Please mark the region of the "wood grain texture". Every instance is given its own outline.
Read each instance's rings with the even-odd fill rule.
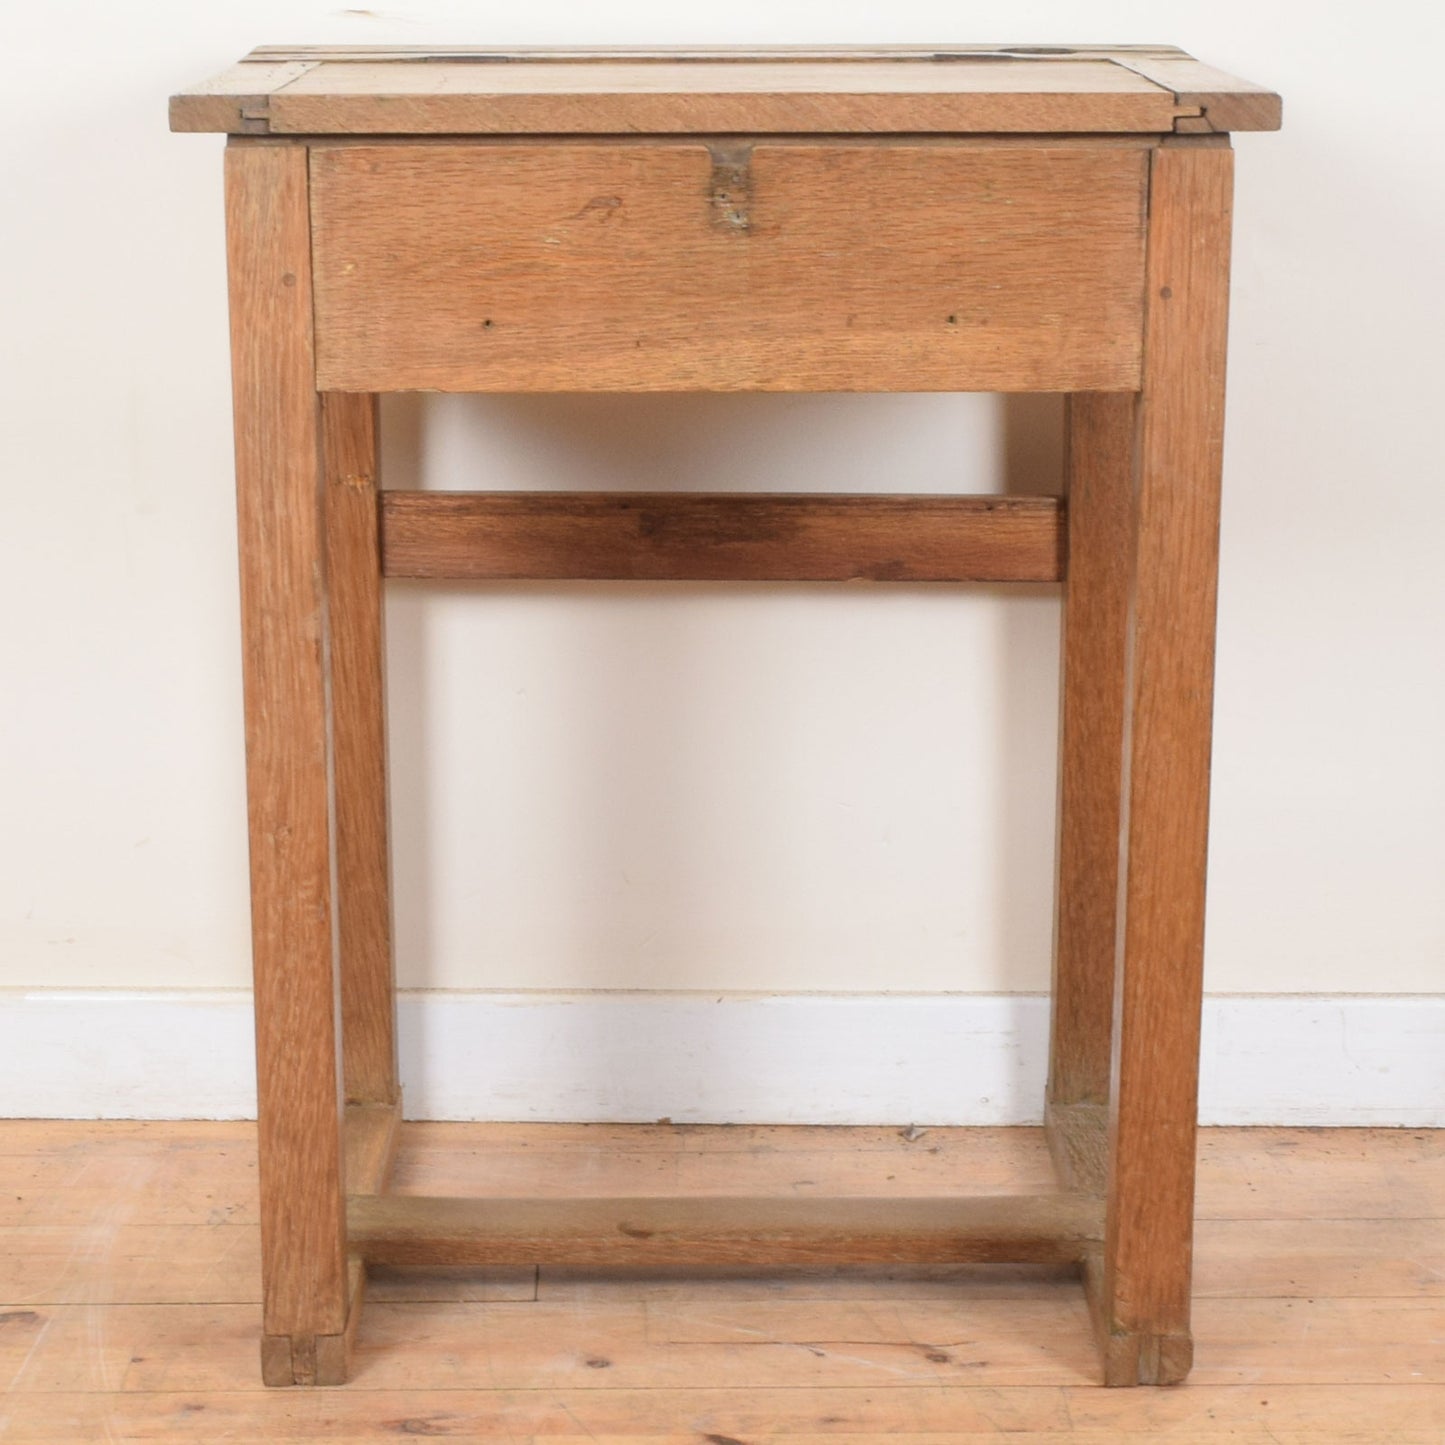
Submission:
[[[1227,1343],[1187,1390],[1103,1391],[1090,1377],[1089,1346],[1074,1285],[1043,1286],[1033,1299],[907,1305],[880,1290],[869,1309],[720,1298],[699,1290],[689,1307],[647,1308],[620,1286],[610,1300],[591,1304],[379,1305],[368,1315],[357,1380],[349,1389],[321,1397],[256,1391],[236,1366],[236,1347],[248,1327],[246,1306],[105,1311],[106,1337],[86,1339],[97,1321],[80,1308],[58,1312],[19,1393],[6,1402],[14,1440],[97,1441],[111,1438],[174,1441],[393,1441],[415,1437],[513,1440],[626,1436],[679,1441],[714,1433],[770,1441],[795,1438],[851,1445],[896,1438],[921,1425],[937,1433],[922,1445],[954,1445],[970,1427],[997,1445],[1156,1445],[1224,1441],[1241,1445],[1438,1445],[1445,1395],[1432,1338],[1442,1328],[1440,1308],[1391,1310],[1389,1301],[1207,1306],[1204,1312]],[[1391,1351],[1418,1378],[1390,1379]]]
[[[317,62],[313,60],[263,60],[249,56],[245,61],[172,97],[169,103],[170,130],[180,132],[229,132],[239,134],[269,133],[268,107],[271,94],[305,73]]]
[[[0,1226],[0,1302],[12,1309],[62,1305],[260,1303],[259,1232],[254,1224],[228,1222],[240,1210],[238,1193],[226,1175],[218,1150],[209,1191],[187,1196],[229,1216],[216,1222],[178,1225],[148,1223],[155,1215],[147,1208],[108,1222],[105,1216],[68,1226]],[[1209,1219],[1201,1214],[1197,1234],[1194,1298],[1288,1299],[1393,1297],[1445,1299],[1445,1226],[1440,1219]],[[716,1276],[742,1280],[732,1290],[736,1298],[861,1299],[874,1295],[885,1281],[891,1298],[1012,1298],[1033,1292],[1043,1271],[1061,1272],[1055,1266],[880,1266],[841,1270],[823,1264],[772,1272],[745,1265]],[[369,1301],[530,1301],[539,1293],[534,1266],[377,1268],[367,1287]],[[606,1272],[552,1268],[540,1283],[545,1297],[578,1301],[615,1291],[618,1280]],[[629,1286],[650,1299],[686,1299],[699,1289],[695,1274],[629,1277]],[[785,1163],[798,1173],[831,1156],[827,1140],[771,1160],[772,1183]],[[569,1187],[580,1187],[579,1152],[548,1152],[551,1167],[566,1170]],[[935,1195],[956,1183],[950,1168],[935,1166],[931,1187]],[[755,1170],[739,1170],[736,1185],[746,1187]],[[734,1166],[749,1157],[741,1153],[719,1157]],[[728,1170],[717,1171],[723,1187],[734,1186]],[[503,1173],[511,1163],[504,1155],[493,1157]],[[1377,1165],[1381,1179],[1389,1172],[1382,1157]]]
[[[1068,399],[1065,438],[1069,568],[1065,586],[1061,630],[1060,749],[1056,862],[1056,901],[1048,1101],[1053,1105],[1104,1104],[1109,1096],[1115,948],[1128,578],[1123,560],[1128,556],[1133,473],[1135,398],[1126,394],[1077,394]]]
[[[351,1104],[346,1107],[344,1129],[345,1169],[345,1188],[348,1195],[385,1192],[394,1169],[401,1125],[400,1100],[391,1104]]]
[[[368,1261],[391,1264],[534,1264],[590,1268],[771,1267],[802,1264],[1076,1262],[1098,1237],[1103,1214],[1098,1200],[1077,1194],[959,1198],[584,1198],[556,1200],[355,1195],[347,1203],[352,1246]]]
[[[227,228],[232,336],[256,1025],[264,1307],[268,1380],[314,1378],[316,1339],[342,1332],[347,1312],[340,1089],[335,1011],[337,983],[332,917],[324,525],[318,462],[319,420],[313,376],[306,153],[302,147],[236,142],[227,149]]]
[[[1182,118],[1176,120],[1176,129],[1218,132],[1279,130],[1283,121],[1281,96],[1260,85],[1228,75],[1185,54],[1137,54],[1115,57],[1117,63],[1173,91]],[[1184,124],[1183,119],[1191,109],[1198,112],[1200,125]]]
[[[1047,498],[755,494],[559,493],[453,493],[393,492],[382,494],[382,566],[388,577],[490,580],[546,579],[872,581],[1055,581],[1063,574],[1062,530],[1058,500]]]
[[[670,1278],[543,1270],[540,1285],[480,1295],[498,1275],[404,1269],[373,1281],[352,1384],[328,1395],[261,1390],[254,1371],[258,1250],[256,1218],[254,1124],[2,1122],[0,1140],[10,1211],[21,1194],[33,1218],[71,1221],[0,1233],[0,1368],[8,1442],[334,1440],[681,1437],[854,1442],[926,1434],[929,1445],[998,1438],[1041,1445],[1127,1445],[1158,1441],[1240,1445],[1435,1445],[1445,1432],[1441,1291],[1445,1286],[1445,1153],[1436,1130],[1202,1130],[1197,1365],[1185,1390],[1101,1390],[1076,1283],[1045,1267],[892,1267]],[[1030,1191],[1047,1161],[1038,1129],[933,1129],[910,1141],[895,1129],[426,1124],[403,1127],[406,1187],[580,1190],[634,1184],[641,1160],[656,1162],[646,1187],[785,1194],[816,1178],[824,1187],[868,1187],[911,1164],[913,1186],[937,1194],[983,1179],[1009,1192]]]
[[[538,61],[523,65],[488,66],[442,61],[425,65],[321,65],[271,98],[269,112],[272,133],[531,134],[862,133],[1032,133],[1165,132],[1172,129],[1177,107],[1169,90],[1104,60],[1069,63],[962,61],[946,65],[759,63],[750,65],[601,62],[582,67]]]
[[[1187,1370],[1216,591],[1232,172],[1230,150],[1178,147],[1156,151],[1152,164],[1144,387],[1140,398],[1130,547],[1123,794],[1113,1043],[1108,1226],[1098,1289],[1105,1347],[1113,1350],[1122,1336],[1138,1343],[1138,1369],[1123,1358],[1111,1382],[1169,1383]]]
[[[1046,1103],[1045,1132],[1054,1165],[1061,1183],[1067,1188],[1102,1196],[1107,1184],[1108,1158],[1108,1128],[1107,1105],[1089,1102],[1061,1103],[1051,1099]]]
[[[317,145],[311,152],[319,380],[334,390],[1132,390],[1139,382],[1145,151],[974,145],[820,145],[773,143],[713,151],[699,143],[503,145],[474,142],[443,145]]]
[[[406,1122],[395,1187],[406,1193],[563,1197],[583,1186],[592,1194],[672,1193],[757,1195],[784,1189],[796,1194],[856,1194],[1033,1193],[1053,1188],[1053,1172],[1042,1131],[1028,1128],[934,1127],[908,1137],[896,1127],[851,1127],[835,1139],[821,1127],[454,1123]],[[215,1223],[218,1199],[228,1226],[258,1222],[253,1123],[11,1120],[2,1123],[7,1189],[0,1192],[0,1228],[85,1228],[98,1222],[145,1219],[168,1228]],[[1215,1222],[1429,1220],[1445,1215],[1445,1139],[1438,1130],[1253,1128],[1200,1130],[1197,1218]]]
[[[263,47],[216,79],[172,97],[173,130],[268,129],[277,133],[346,134],[925,133],[1168,133],[1176,124],[1203,121],[1211,128],[1270,129],[1278,126],[1278,101],[1259,87],[1201,65],[1174,47],[1150,46],[938,46],[611,49],[416,47]]]
[[[398,1099],[395,986],[392,937],[382,596],[377,509],[377,408],[374,396],[332,393],[321,397],[321,436],[330,614],[331,693],[335,799],[337,922],[341,967],[341,1004],[344,1084],[347,1101],[388,1104]]]

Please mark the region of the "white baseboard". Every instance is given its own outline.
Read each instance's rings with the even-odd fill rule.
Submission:
[[[584,994],[412,993],[400,998],[400,1024],[408,1116],[447,1119],[813,1123],[1026,1124],[1039,1122],[1046,1065],[1048,1001],[1039,996]],[[254,1116],[251,1004],[245,992],[145,993],[0,990],[0,1116],[77,1118],[244,1118]],[[1445,1127],[1445,996],[1212,996],[1205,1007],[1200,1119],[1207,1124]]]

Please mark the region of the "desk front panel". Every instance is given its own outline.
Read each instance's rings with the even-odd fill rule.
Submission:
[[[309,148],[318,388],[343,391],[1119,391],[1139,387],[1148,147],[1104,143],[725,140],[316,143]]]

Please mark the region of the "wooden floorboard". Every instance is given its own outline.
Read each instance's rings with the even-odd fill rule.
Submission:
[[[859,1268],[668,1278],[543,1269],[377,1271],[361,1327],[354,1382],[343,1390],[265,1392],[257,1371],[259,1316],[254,1127],[242,1124],[105,1124],[0,1122],[0,1441],[368,1441],[426,1437],[544,1441],[849,1442],[1112,1442],[1391,1442],[1438,1445],[1445,1440],[1445,1134],[1428,1131],[1205,1130],[1201,1139],[1193,1377],[1176,1389],[1101,1390],[1078,1284],[1050,1267]],[[1028,1191],[1048,1184],[1048,1160],[1039,1131],[455,1125],[406,1125],[396,1188],[421,1194],[907,1194]]]

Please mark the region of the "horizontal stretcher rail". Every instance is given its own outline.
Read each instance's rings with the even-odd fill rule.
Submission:
[[[690,1198],[476,1199],[361,1195],[348,1198],[348,1246],[368,1262],[395,1265],[465,1265],[536,1264],[585,1268],[661,1268],[912,1263],[1078,1263],[1102,1235],[1102,1202],[1082,1192],[1035,1195],[946,1198]]]
[[[1054,497],[785,494],[447,492],[387,491],[381,499],[381,551],[383,575],[395,578],[473,580],[828,581],[926,582],[1057,582],[1065,575],[1063,503]]]

